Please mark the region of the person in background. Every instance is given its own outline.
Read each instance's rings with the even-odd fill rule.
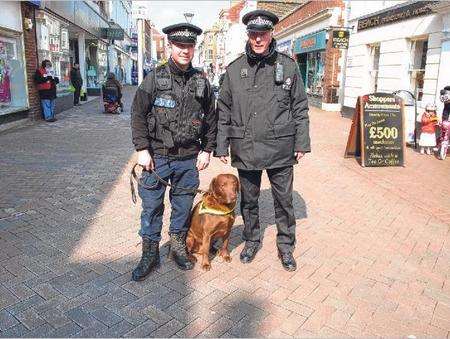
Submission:
[[[121,102],[122,94],[122,86],[115,76],[114,73],[109,73],[107,77],[107,80],[103,86],[105,88],[117,87],[118,97],[117,99],[122,111],[123,113],[123,103]]]
[[[425,150],[428,155],[432,154],[431,149],[436,146],[436,136],[435,134],[438,121],[436,113],[436,105],[430,103],[426,105],[425,111],[422,116],[421,121],[421,133],[419,142],[420,150],[420,154],[425,154]]]
[[[41,62],[41,67],[35,71],[34,81],[36,82],[41,102],[41,104],[45,121],[49,122],[53,122],[57,120],[55,117],[55,108],[56,90],[56,86],[59,82],[59,79],[54,74],[51,61],[46,59]]]
[[[75,89],[74,94],[74,106],[79,106],[80,94],[83,83],[78,63],[74,63],[71,70],[70,75],[70,80],[72,85]]]
[[[449,120],[450,112],[450,86],[446,86],[441,90],[440,94],[440,98],[441,100],[444,104],[444,108],[442,114],[442,121]]]

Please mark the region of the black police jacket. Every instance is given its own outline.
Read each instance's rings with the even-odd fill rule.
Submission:
[[[205,78],[201,97],[198,96],[197,78],[203,77],[199,71],[191,67],[186,71],[180,70],[170,58],[168,65],[158,66],[167,68],[166,74],[159,68],[148,73],[136,92],[132,106],[131,113],[132,141],[137,151],[147,149],[153,154],[166,155],[176,158],[182,158],[197,155],[200,150],[208,152],[214,151],[216,145],[217,123],[217,116],[215,110],[215,99],[209,83]],[[166,85],[165,89],[161,87],[161,82]]]
[[[229,65],[220,92],[218,102],[218,110],[219,120],[218,125],[217,144],[215,156],[228,156],[228,148],[230,147],[232,166],[242,169],[255,170],[288,166],[296,163],[295,151],[310,152],[309,120],[307,99],[300,73],[295,61],[287,55],[274,51],[275,39],[270,46],[269,54],[265,57],[254,56],[248,44],[245,53]],[[282,65],[282,70],[275,79],[276,64]]]

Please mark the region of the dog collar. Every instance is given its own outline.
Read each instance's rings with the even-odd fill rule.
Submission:
[[[201,201],[198,214],[199,213],[201,215],[203,214],[220,215],[224,216],[227,215],[231,214],[234,210],[236,206],[236,205],[231,209],[224,210],[215,208],[213,208],[205,204],[204,201]]]

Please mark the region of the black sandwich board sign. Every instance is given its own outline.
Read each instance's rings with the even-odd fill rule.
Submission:
[[[404,115],[404,109],[402,99],[394,95],[386,93],[374,93],[358,97],[357,103],[345,152],[345,157],[356,157],[360,158],[361,165],[365,167],[404,166],[405,162]]]

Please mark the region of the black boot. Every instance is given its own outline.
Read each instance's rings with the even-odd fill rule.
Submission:
[[[190,270],[194,268],[194,264],[189,260],[185,241],[186,233],[170,233],[170,249],[169,254],[175,262],[180,269],[185,270]]]
[[[249,263],[253,260],[256,255],[256,254],[259,249],[259,244],[260,243],[247,241],[245,244],[243,249],[240,254],[240,261],[243,263]]]
[[[147,238],[143,238],[142,243],[142,256],[140,261],[137,267],[133,270],[132,275],[132,280],[136,281],[140,281],[146,278],[154,269],[158,268],[160,264],[159,247],[159,242],[151,240]]]
[[[295,271],[297,267],[296,262],[291,252],[282,252],[278,251],[278,256],[281,262],[284,269],[288,271]]]

